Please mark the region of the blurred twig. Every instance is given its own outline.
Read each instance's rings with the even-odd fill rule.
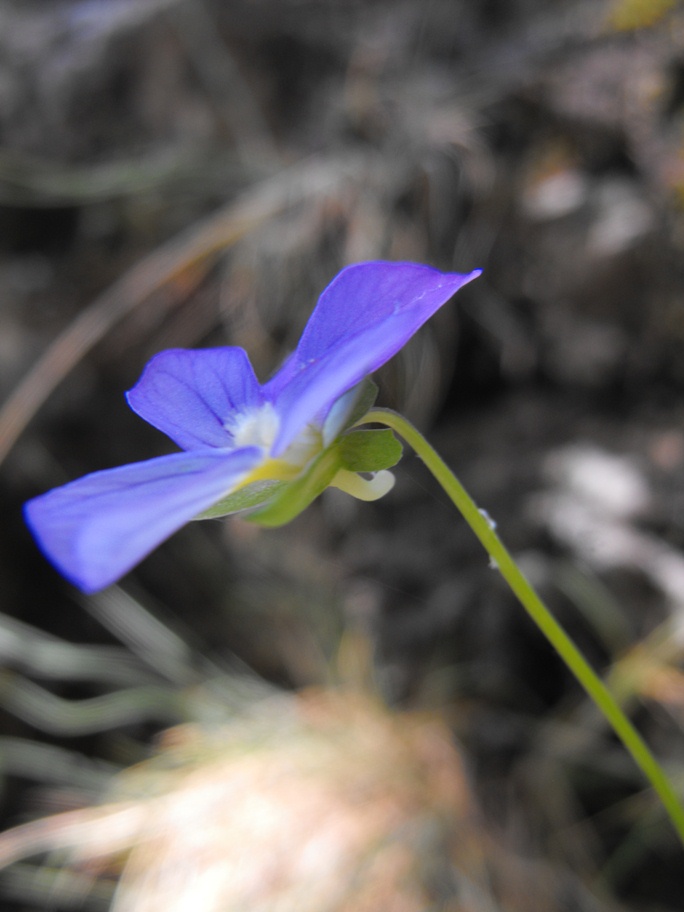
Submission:
[[[83,755],[52,745],[40,743],[34,740],[12,737],[0,737],[0,769],[4,775],[13,775],[53,784],[75,786],[82,789],[102,790],[118,770],[115,765],[101,760],[94,760]]]
[[[0,658],[3,668],[17,669],[44,679],[57,679],[73,681],[88,681],[117,686],[149,683],[158,679],[128,651],[114,646],[74,645],[5,615],[0,614]]]
[[[198,282],[215,255],[288,207],[291,203],[329,191],[347,178],[352,160],[348,157],[329,161],[306,161],[265,181],[205,220],[164,245],[145,258],[92,302],[59,336],[14,390],[0,412],[0,463],[4,459],[20,435],[53,390],[79,361],[104,337],[109,330],[157,290],[178,278],[190,274]]]
[[[65,165],[42,157],[0,149],[0,202],[14,206],[47,208],[75,205],[122,197],[128,197],[160,187],[164,189],[209,182],[215,186],[219,180],[245,180],[245,164],[230,160],[225,153],[219,159],[214,155],[207,161],[207,151],[197,148],[174,147],[151,151],[147,155],[81,166]]]
[[[69,700],[58,697],[27,679],[6,673],[0,680],[0,704],[9,712],[33,726],[45,732],[62,736],[79,736],[108,730],[123,725],[129,725],[149,721],[172,723],[182,721],[185,714],[182,707],[183,695],[166,686],[150,685],[119,690],[108,694],[81,700]]]

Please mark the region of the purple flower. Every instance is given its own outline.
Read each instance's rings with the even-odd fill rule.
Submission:
[[[29,501],[25,508],[26,519],[46,557],[70,580],[86,592],[94,592],[116,581],[175,531],[192,519],[226,514],[273,500],[284,487],[304,489],[304,504],[330,483],[368,500],[386,493],[393,480],[388,472],[379,471],[370,480],[354,472],[377,467],[352,459],[348,467],[337,459],[337,449],[348,429],[355,388],[369,375],[389,360],[460,287],[480,274],[444,274],[425,266],[407,263],[368,262],[345,268],[323,292],[295,351],[276,374],[261,386],[244,351],[238,347],[163,351],[148,363],[138,383],[126,396],[132,409],[180,446],[183,452],[92,474]]]

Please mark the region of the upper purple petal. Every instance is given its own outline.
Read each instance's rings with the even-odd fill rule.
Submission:
[[[264,395],[273,402],[281,418],[280,430],[273,449],[274,456],[282,453],[306,424],[327,408],[345,392],[380,367],[402,348],[411,337],[457,290],[480,274],[479,270],[466,274],[442,273],[429,267],[410,263],[369,262],[351,266],[343,270],[323,292],[294,353],[279,372],[264,387]]]
[[[127,399],[132,409],[151,424],[166,434],[183,449],[190,450],[207,446],[228,448],[233,445],[232,435],[225,425],[235,414],[258,406],[262,401],[259,385],[245,351],[235,346],[214,349],[192,350],[175,349],[162,352],[150,360],[136,386],[127,393]]]
[[[213,505],[232,489],[264,457],[260,449],[251,447],[228,452],[205,449],[194,453],[178,453],[91,474],[30,501],[25,506],[26,519],[44,553],[63,574],[85,592],[94,592],[116,581],[177,529]]]

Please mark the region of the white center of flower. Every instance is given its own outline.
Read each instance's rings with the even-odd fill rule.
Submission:
[[[279,416],[271,403],[266,403],[260,407],[242,414],[225,427],[232,433],[236,448],[256,446],[261,448],[270,454],[280,426]],[[320,428],[308,424],[298,436],[277,459],[301,468],[322,449],[322,433]]]
[[[267,402],[260,408],[238,415],[235,420],[226,426],[233,436],[237,448],[256,446],[264,449],[270,452],[279,428],[279,418],[272,404]]]

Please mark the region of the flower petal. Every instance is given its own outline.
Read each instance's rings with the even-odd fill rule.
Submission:
[[[136,386],[127,393],[128,403],[135,412],[155,427],[165,433],[183,449],[190,450],[206,446],[228,448],[233,445],[232,436],[226,426],[232,416],[260,405],[262,401],[259,385],[245,351],[237,346],[213,349],[193,350],[173,349],[162,352],[150,360]]]
[[[322,294],[293,355],[264,388],[264,395],[273,402],[282,420],[272,453],[277,456],[284,451],[304,425],[329,406],[354,385],[380,367],[402,348],[411,337],[457,290],[480,274],[479,269],[469,274],[441,273],[429,267],[408,263],[371,262],[351,266],[342,271]]]
[[[94,592],[116,581],[175,531],[215,503],[252,470],[263,457],[260,449],[252,447],[229,452],[204,449],[193,454],[179,453],[92,474],[29,501],[25,507],[26,519],[45,554],[62,573],[85,592]]]

